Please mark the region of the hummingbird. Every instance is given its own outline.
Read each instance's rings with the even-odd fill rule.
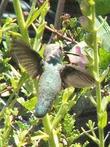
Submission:
[[[38,76],[41,78],[39,78],[38,91],[38,100],[36,105],[35,112],[36,117],[41,118],[45,116],[49,111],[51,107],[53,102],[57,95],[60,91],[62,87],[66,88],[67,87],[72,86],[76,88],[82,88],[87,87],[93,85],[95,81],[91,74],[84,68],[78,65],[74,64],[63,64],[61,59],[63,54],[61,46],[58,44],[48,44],[46,45],[43,58],[35,51],[25,42],[20,39],[12,39],[11,44],[11,48],[12,57],[16,60],[18,64],[20,64],[26,69],[30,76],[34,78]]]

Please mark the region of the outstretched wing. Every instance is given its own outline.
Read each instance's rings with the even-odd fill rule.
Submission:
[[[15,57],[15,59],[18,65],[19,64],[20,64],[26,69],[30,76],[35,77],[40,74],[42,73],[42,59],[38,53],[31,49],[32,48],[23,41],[19,39],[19,40],[12,39],[11,44],[11,54],[14,59]]]
[[[92,86],[95,82],[95,81],[91,74],[85,69],[75,65],[66,65],[61,72],[61,79],[62,77],[63,86],[66,87],[72,86],[76,88],[81,88],[88,87]]]

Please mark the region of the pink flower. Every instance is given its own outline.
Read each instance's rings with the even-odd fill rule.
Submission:
[[[73,54],[68,54],[69,60],[71,64],[74,64],[83,68],[86,68],[84,67],[88,64],[88,60],[84,52],[84,47],[81,47],[81,45],[77,45],[79,44],[75,45],[71,50],[71,51],[69,52]],[[75,54],[77,55],[72,55]]]

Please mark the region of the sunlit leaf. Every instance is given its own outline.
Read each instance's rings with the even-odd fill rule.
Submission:
[[[98,127],[104,129],[102,128],[106,127],[107,123],[107,111],[104,111],[98,114],[99,115],[98,126]]]
[[[35,109],[36,104],[37,100],[37,98],[35,96],[30,99],[26,101],[23,100],[25,99],[19,98],[17,101],[28,110],[31,111],[34,109]]]
[[[105,20],[107,19],[103,19],[102,16],[99,16],[96,20],[96,27],[99,28],[97,33],[98,37],[100,40],[102,48],[106,50],[106,51],[110,53],[110,43],[109,45],[110,39],[110,27],[107,21]]]
[[[64,100],[62,101],[67,101],[67,100],[71,95],[74,91],[74,88],[72,87],[68,88],[67,87],[64,91],[62,99]]]
[[[110,13],[110,3],[109,3],[110,1],[109,0],[97,0],[95,1],[96,2],[96,6],[95,7],[96,7],[96,13],[97,15],[105,15]],[[83,1],[83,0],[77,0],[78,2],[81,3],[81,1]],[[87,8],[89,7],[86,6],[86,7],[83,8],[83,9],[87,9],[88,10]],[[86,13],[90,13],[87,11],[85,10],[84,12],[86,11]],[[86,4],[86,5],[88,5]],[[90,10],[89,10],[90,11]],[[85,14],[85,13],[84,13]]]
[[[45,22],[41,24],[37,27],[39,28],[36,28],[34,25],[34,27],[36,34],[34,41],[33,49],[37,51],[39,51],[39,50],[41,47],[41,42],[43,34],[45,27]]]
[[[101,75],[100,79],[101,83],[106,77],[109,73],[110,69],[109,65],[107,68],[108,69],[105,69]]]
[[[108,103],[110,103],[110,96],[107,96],[103,98],[101,104],[101,109],[103,112],[106,111]]]
[[[96,0],[96,13],[99,15],[105,15],[110,13],[110,1],[108,0]]]
[[[102,48],[101,47],[99,51],[100,57],[100,65],[102,69],[106,69],[107,67],[110,63],[110,52]]]
[[[48,1],[46,0],[42,6],[38,9],[38,8],[35,9],[33,13],[30,13],[32,14],[28,16],[26,23],[26,27],[28,27],[32,24],[35,19],[37,19],[42,12],[43,12],[43,14],[45,9],[47,13],[48,8],[49,10]]]

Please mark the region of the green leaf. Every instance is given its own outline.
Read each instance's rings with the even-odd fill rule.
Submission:
[[[110,62],[110,52],[109,52],[106,50],[102,48],[101,47],[99,51],[100,57],[100,66],[102,69],[106,69],[108,66]]]
[[[89,0],[81,0],[80,7],[82,12],[84,16],[89,16],[90,15],[92,11],[91,6],[88,1]]]
[[[15,89],[18,87],[19,78],[18,80],[16,77],[12,77],[10,80],[11,84],[14,90]]]
[[[45,27],[45,22],[44,22],[37,27],[39,28],[36,28],[33,24],[36,34],[33,47],[34,50],[39,51],[39,50],[41,47],[41,42],[43,34]]]
[[[106,14],[110,13],[110,0],[95,0],[95,2],[96,4],[95,7],[96,7],[96,13],[97,15],[106,15]],[[88,10],[88,7],[87,6],[84,6],[84,9],[87,9],[85,10],[86,12],[86,14],[90,12],[90,10],[88,12],[86,10]],[[80,3],[85,0],[77,0]],[[87,4],[86,5],[87,5]],[[83,11],[84,11],[84,10]],[[84,12],[83,12],[84,13]]]
[[[68,88],[67,87],[64,91],[62,99],[63,99],[63,103],[65,100],[65,103],[74,91],[74,88],[72,87]]]
[[[98,18],[97,16],[96,23],[96,28],[100,28],[98,30],[98,37],[101,43],[102,49],[103,47],[106,51],[110,52],[110,42],[109,44],[110,40],[110,27],[106,20],[104,19],[100,16]]]
[[[30,125],[24,124],[24,123],[20,121],[16,121],[16,123],[20,129],[21,131],[26,130],[28,130],[29,126]]]
[[[29,79],[24,82],[26,83],[24,83],[22,88],[21,91],[28,97],[32,94],[36,93],[36,89],[34,88],[34,84],[32,79],[31,78],[27,78]]]
[[[105,15],[109,13],[110,13],[110,0],[96,0],[96,11],[97,15]]]
[[[106,110],[107,106],[110,101],[110,96],[107,96],[103,98],[101,104],[101,113],[99,113],[99,120],[98,125],[100,128],[104,128],[107,124],[107,111]]]
[[[39,51],[40,52],[38,52],[41,57],[43,58],[44,53],[45,49],[45,44],[43,45],[42,46]]]
[[[42,139],[47,141],[49,136],[47,136],[49,135],[45,133],[39,130],[40,131],[35,132],[35,136],[33,136],[31,137],[32,141],[34,141]]]
[[[26,101],[25,102],[23,98],[21,98],[17,99],[18,102],[28,110],[31,111],[35,108],[37,100],[37,98],[35,96],[30,99]]]
[[[0,30],[0,44],[2,40],[2,34],[3,36],[2,32],[3,34],[1,27]]]
[[[106,77],[109,73],[110,69],[109,65],[107,68],[108,69],[105,69],[101,75],[100,80],[101,83]]]
[[[106,127],[107,123],[107,111],[104,111],[98,114],[99,116],[98,127],[104,129],[102,128]]]
[[[88,128],[93,129],[95,126],[95,122],[91,121],[93,120],[88,120],[88,123],[86,124]]]
[[[106,109],[109,102],[110,104],[110,96],[107,96],[103,98],[101,104],[101,111],[103,111],[103,113]]]
[[[44,14],[44,10],[47,12],[49,8],[49,5],[47,0],[44,2],[44,4],[38,9],[37,7],[33,12],[32,14],[31,12],[27,19],[26,23],[26,27],[28,27],[32,24],[34,20],[38,18],[43,11],[43,15]]]

